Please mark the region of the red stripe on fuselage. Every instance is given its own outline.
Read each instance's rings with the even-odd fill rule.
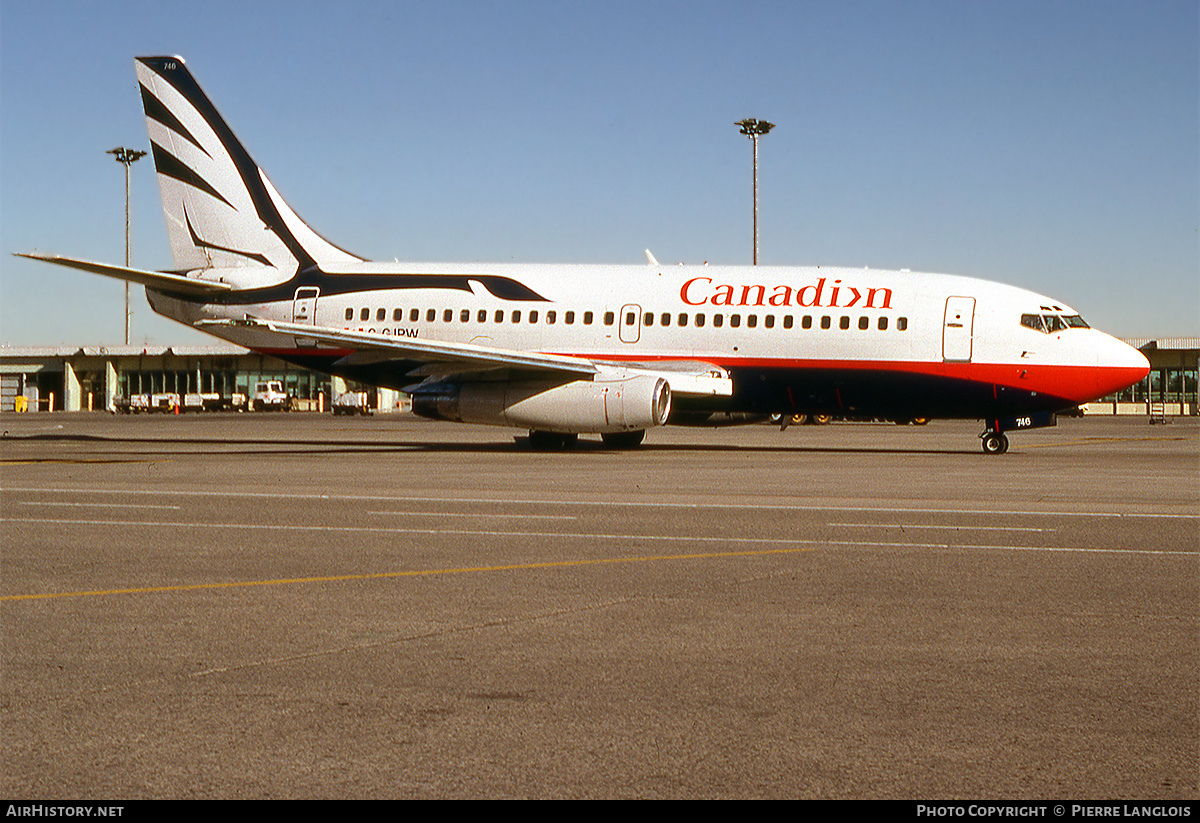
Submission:
[[[605,362],[651,363],[662,362],[709,362],[730,370],[764,369],[803,372],[840,371],[851,370],[861,372],[875,371],[939,377],[1039,393],[1082,403],[1108,395],[1140,381],[1148,373],[1146,368],[1101,366],[900,361],[770,358],[741,358],[721,356],[650,356],[634,354],[555,352],[556,355]],[[282,358],[340,358],[354,353],[354,349],[308,348],[255,348],[256,352]]]

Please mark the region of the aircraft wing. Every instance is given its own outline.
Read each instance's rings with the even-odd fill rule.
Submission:
[[[195,279],[175,274],[136,269],[56,255],[29,253],[16,253],[15,256],[38,260],[133,282],[165,292],[205,295],[213,295],[231,291],[233,287],[229,284]]]
[[[443,376],[466,372],[471,373],[504,368],[553,375],[590,377],[608,369],[659,375],[667,378],[674,392],[682,394],[731,396],[732,381],[725,369],[710,363],[691,361],[671,361],[649,364],[612,363],[581,357],[505,349],[473,344],[427,340],[254,318],[242,320],[222,320],[200,321],[196,327],[235,326],[264,329],[274,333],[353,350],[352,358],[374,355],[380,359],[416,360],[423,364],[409,373],[415,376]]]

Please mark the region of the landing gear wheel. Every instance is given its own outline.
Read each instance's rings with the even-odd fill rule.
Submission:
[[[989,432],[982,437],[982,448],[985,453],[990,454],[1002,454],[1007,452],[1009,447],[1009,441],[1003,433]]]
[[[605,433],[601,433],[601,438],[604,444],[610,448],[619,449],[626,449],[635,448],[643,442],[645,435],[645,430],[634,430],[636,431]]]

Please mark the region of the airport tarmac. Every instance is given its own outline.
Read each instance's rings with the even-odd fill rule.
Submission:
[[[923,427],[876,424],[653,430],[640,450],[614,452],[587,438],[569,453],[532,452],[513,440],[514,431],[421,421],[401,414],[354,419],[306,414],[113,417],[101,414],[7,414],[0,417],[4,742],[0,792],[13,799],[243,798],[316,797],[1195,799],[1200,793],[1200,420],[1148,426],[1146,418],[1063,419],[1057,428],[1014,433],[1008,455],[983,455],[974,422],[933,422]]]

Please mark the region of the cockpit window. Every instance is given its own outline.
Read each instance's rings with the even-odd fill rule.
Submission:
[[[1038,314],[1023,314],[1021,317],[1021,325],[1035,330],[1041,332],[1046,331],[1042,316]]]
[[[1021,325],[1028,328],[1045,333],[1052,333],[1071,328],[1090,328],[1080,315],[1038,314],[1022,314],[1021,319]]]

